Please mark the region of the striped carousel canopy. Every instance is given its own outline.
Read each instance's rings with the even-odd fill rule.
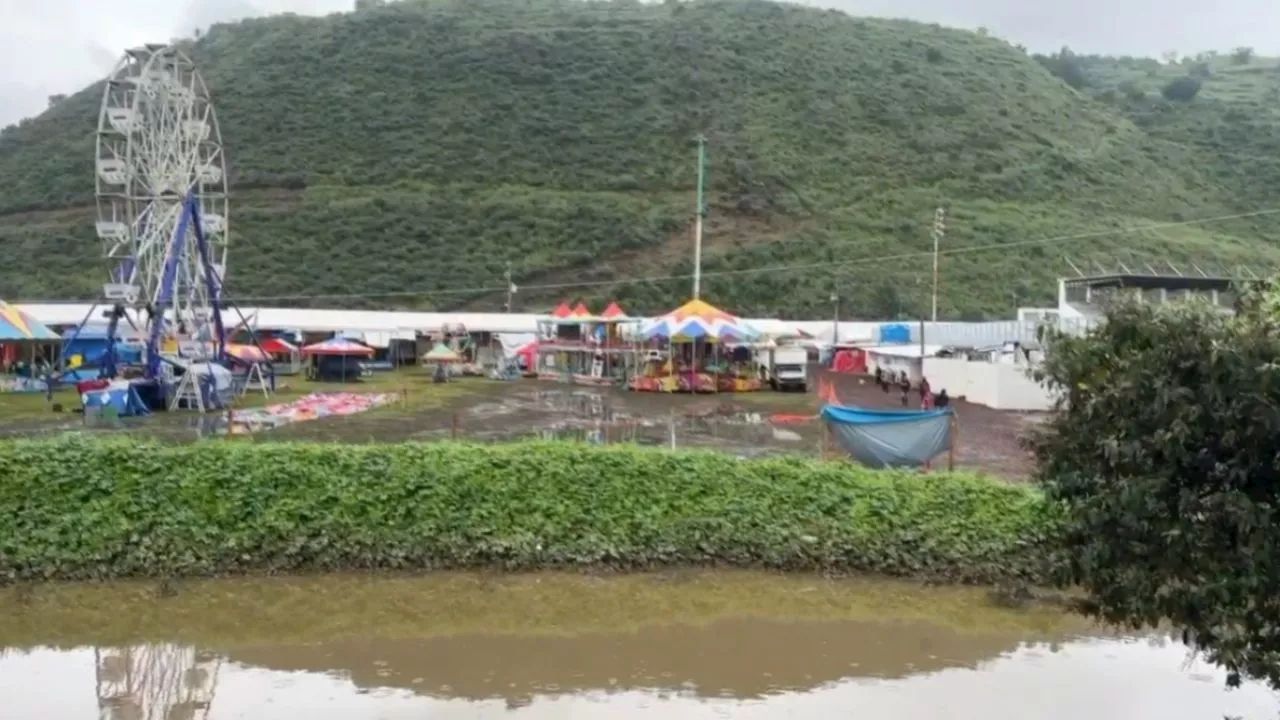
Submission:
[[[759,332],[735,316],[698,299],[694,299],[656,320],[644,333],[645,339],[663,339],[674,342],[691,342],[699,340],[710,342],[752,342],[760,336]]]

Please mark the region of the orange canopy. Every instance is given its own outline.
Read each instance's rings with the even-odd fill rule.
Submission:
[[[690,319],[696,319],[708,322],[715,321],[734,323],[738,321],[737,317],[714,306],[700,299],[693,299],[669,313],[667,317],[680,322]]]
[[[592,317],[591,313],[587,306],[583,302],[579,302],[573,309],[570,317],[575,318],[588,318]]]
[[[610,302],[610,303],[601,315],[602,318],[609,319],[624,319],[628,317],[619,305],[615,302]]]
[[[572,313],[572,312],[567,302],[562,301],[552,313],[553,317],[561,319],[569,317]]]

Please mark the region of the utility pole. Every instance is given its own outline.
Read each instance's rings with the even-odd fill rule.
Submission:
[[[697,179],[695,229],[694,267],[692,295],[694,299],[700,298],[703,221],[706,214],[705,190],[706,138],[700,134],[696,137],[697,145]]]
[[[832,346],[838,345],[839,341],[840,301],[838,294],[833,291],[829,297],[833,305],[833,311],[834,315],[833,324]]]
[[[933,277],[932,300],[932,321],[936,323],[938,319],[938,293],[939,271],[939,253],[940,243],[945,235],[946,225],[945,212],[944,208],[940,207],[935,210],[935,217],[932,230],[933,244]]]
[[[512,281],[512,271],[511,264],[508,262],[505,269],[504,276],[506,283],[506,299],[504,308],[506,313],[512,313],[513,297],[517,291],[517,287]]]

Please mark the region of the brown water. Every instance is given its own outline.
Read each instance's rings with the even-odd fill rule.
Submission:
[[[95,718],[326,719],[491,718],[933,718],[989,720],[1000,718],[1167,719],[1274,716],[1280,699],[1257,684],[1227,692],[1221,672],[1189,658],[1183,647],[1162,637],[1128,638],[1109,635],[1045,606],[1016,610],[995,607],[982,589],[928,588],[904,583],[733,573],[687,573],[606,578],[558,575],[493,576],[456,574],[415,577],[338,576],[191,582],[163,588],[148,583],[0,590],[0,717],[76,720]]]

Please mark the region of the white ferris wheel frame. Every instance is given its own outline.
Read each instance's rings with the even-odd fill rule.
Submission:
[[[229,233],[229,194],[221,132],[207,87],[191,60],[176,46],[153,44],[127,50],[106,80],[98,121],[95,168],[97,216],[96,227],[112,277],[109,286],[124,292],[123,303],[135,307],[156,306],[161,300],[165,263],[190,196],[196,202],[217,289],[225,282]],[[213,298],[193,230],[189,227],[176,263],[167,315],[192,331],[206,321]]]

